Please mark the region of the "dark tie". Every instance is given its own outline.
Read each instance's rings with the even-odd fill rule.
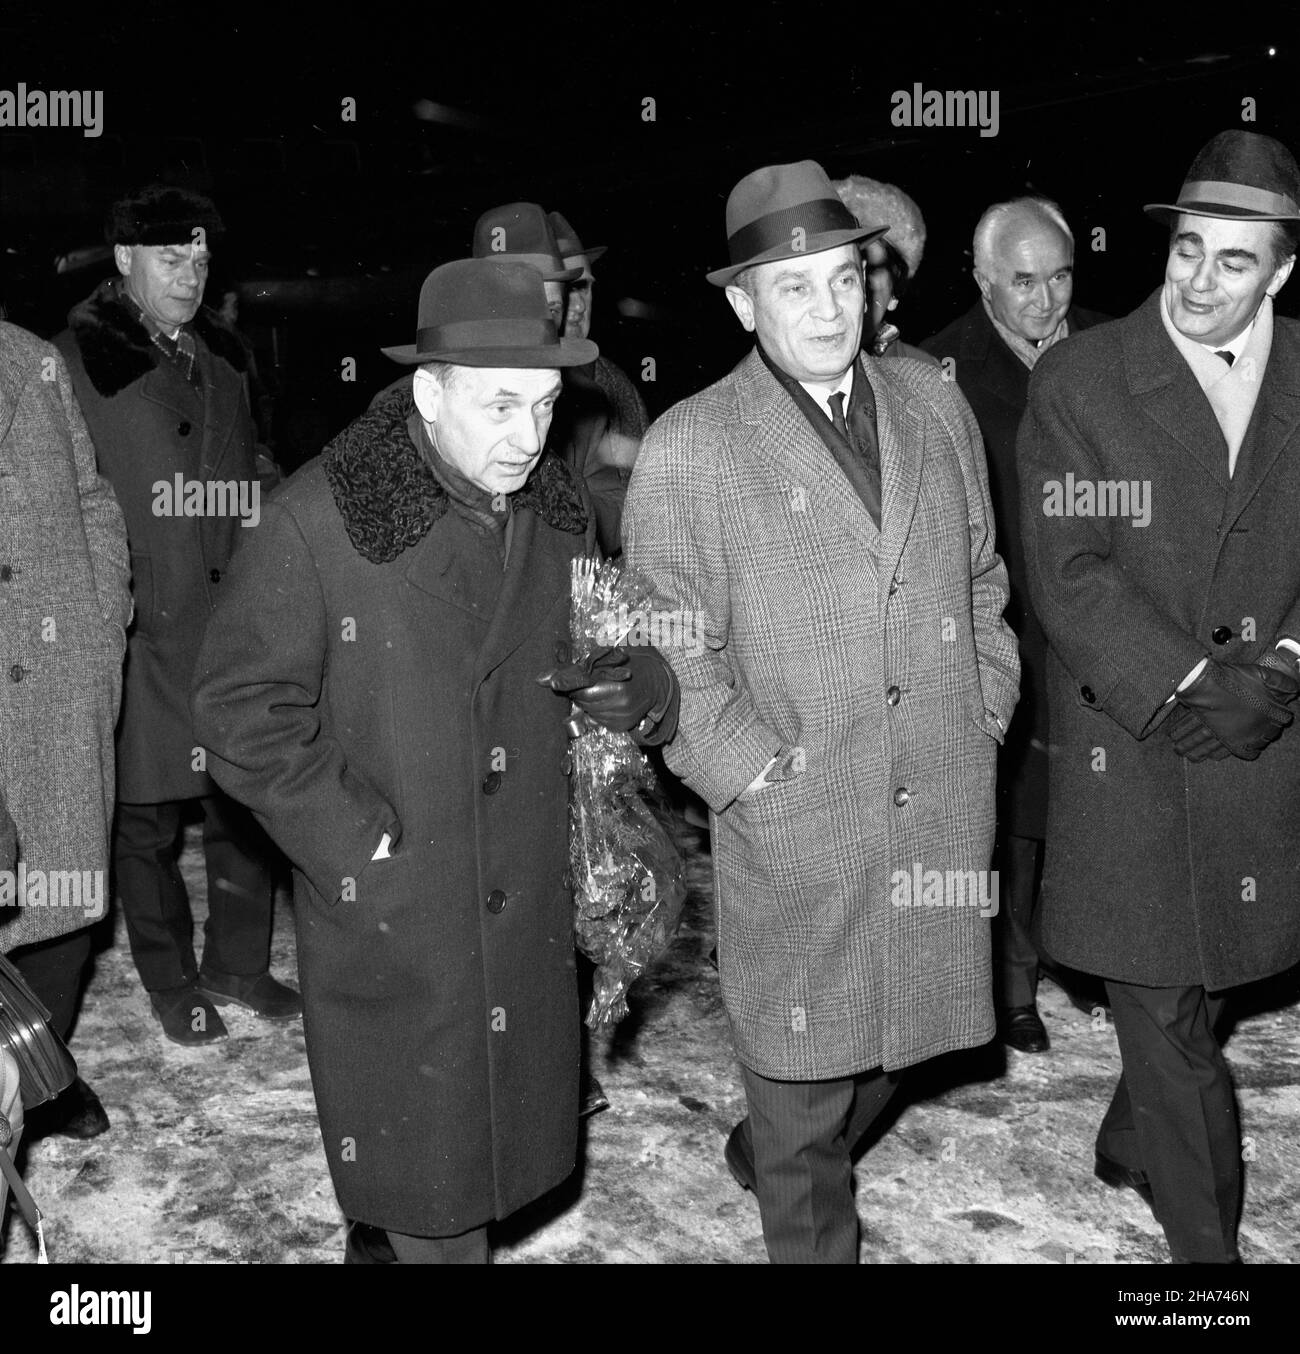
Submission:
[[[1221,358],[1231,368],[1234,361],[1234,355],[1231,351],[1225,350],[1217,350],[1215,355]]]
[[[844,392],[836,391],[827,398],[831,411],[833,425],[845,440],[855,451],[860,453],[849,433],[843,409]]]

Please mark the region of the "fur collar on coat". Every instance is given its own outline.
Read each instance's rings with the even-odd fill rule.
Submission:
[[[400,390],[355,420],[328,445],[323,454],[323,469],[354,549],[374,564],[389,563],[421,540],[450,506],[446,493],[411,441],[406,422],[415,404],[409,392]],[[553,528],[572,535],[586,531],[587,513],[573,473],[554,453],[546,452],[523,487],[511,495],[512,511],[530,507]]]
[[[105,398],[112,397],[147,374],[165,360],[138,317],[133,305],[119,294],[117,280],[109,279],[69,312],[69,327],[78,347],[86,374],[96,391]],[[242,374],[247,366],[246,352],[238,336],[211,310],[202,306],[190,327],[211,352]]]

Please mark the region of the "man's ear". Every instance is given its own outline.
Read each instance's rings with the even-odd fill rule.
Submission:
[[[1275,297],[1289,277],[1296,261],[1296,256],[1292,255],[1277,269],[1268,288],[1269,297]]]
[[[126,277],[130,275],[133,256],[131,246],[118,244],[113,247],[114,262],[121,276]]]
[[[416,407],[424,421],[431,423],[437,423],[443,394],[441,384],[433,374],[419,367],[414,374],[414,386],[413,390]]]
[[[989,280],[978,268],[972,269],[972,275],[979,289],[982,296],[986,300],[990,299],[991,285]]]
[[[755,328],[753,300],[743,288],[733,285],[728,285],[725,289],[726,296],[746,332],[753,332]]]

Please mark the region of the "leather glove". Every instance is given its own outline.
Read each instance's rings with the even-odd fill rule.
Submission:
[[[1175,697],[1182,709],[1168,724],[1175,751],[1193,762],[1224,759],[1229,756],[1252,761],[1293,722],[1294,716],[1286,707],[1300,695],[1300,684],[1292,665],[1270,652],[1258,663],[1221,664],[1210,661],[1197,679]]]
[[[575,705],[592,720],[616,732],[629,732],[635,729],[650,715],[657,721],[666,712],[676,692],[676,679],[671,669],[655,649],[647,646],[599,648],[581,662],[568,664],[536,679],[559,694],[568,696]]]

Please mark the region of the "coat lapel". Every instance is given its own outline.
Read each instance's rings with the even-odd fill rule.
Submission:
[[[506,569],[488,632],[475,664],[476,679],[481,680],[508,658],[550,614],[558,598],[570,599],[569,559],[554,549],[540,548],[537,540],[539,531],[550,530],[531,508],[515,514]],[[579,548],[574,553],[580,553],[581,538],[573,537]]]
[[[923,418],[909,398],[906,384],[889,364],[862,358],[861,363],[875,393],[881,462],[882,494],[882,530],[879,576],[884,587],[894,578],[912,526],[921,487],[926,431]]]
[[[1272,345],[1256,405],[1239,454],[1236,471],[1231,481],[1224,526],[1229,528],[1248,506],[1300,425],[1300,344],[1289,325],[1275,316]]]
[[[1166,333],[1159,313],[1159,291],[1122,323],[1121,341],[1129,390],[1141,411],[1180,445],[1223,491],[1228,491],[1228,449],[1214,412],[1187,364]]]
[[[809,511],[826,513],[826,521],[841,525],[848,534],[873,551],[878,548],[880,536],[865,505],[796,404],[767,369],[756,350],[743,361],[735,374],[739,424],[728,435],[740,458],[758,462],[789,490],[802,490]]]
[[[977,303],[958,356],[959,361],[977,365],[977,374],[975,383],[1019,412],[1024,410],[1028,396],[1029,370],[1000,338],[984,311],[982,303]]]

